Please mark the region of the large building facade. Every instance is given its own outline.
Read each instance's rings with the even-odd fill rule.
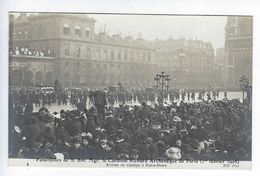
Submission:
[[[216,84],[219,88],[220,87],[228,88],[229,83],[228,72],[229,64],[228,66],[228,62],[227,51],[226,53],[225,48],[218,48],[217,50],[216,48],[215,65],[215,72]]]
[[[155,73],[154,55],[155,51],[150,45],[151,44],[140,37],[134,40],[130,35],[124,38],[117,34],[110,36],[104,31],[97,34],[94,32],[95,26],[95,20],[87,17],[86,15],[77,15],[45,14],[29,16],[23,14],[15,18],[11,16],[10,23],[10,84],[16,86],[34,86],[39,84],[44,85],[51,85],[55,80],[59,80],[64,87],[96,87],[113,85],[121,82],[122,85],[135,87],[143,86],[147,87],[153,85],[153,77]]]
[[[162,70],[169,73],[172,79],[171,83],[176,86],[185,87],[197,88],[204,87],[210,87],[214,86],[215,79],[214,74],[214,50],[212,46],[209,42],[204,42],[200,40],[187,40],[181,37],[182,38],[176,39],[161,40],[157,40],[154,42],[156,49],[156,53],[155,55],[157,59],[158,67]]]
[[[239,82],[240,78],[244,75],[249,78],[250,82],[252,82],[252,58],[253,36],[253,18],[251,17],[240,17],[230,16],[232,17],[228,17],[226,26],[225,31],[226,29],[225,38],[225,49],[227,53],[228,61],[228,83],[229,87],[238,88],[239,88]]]
[[[109,35],[105,30],[95,33],[95,24],[96,20],[85,15],[59,14],[50,13],[33,15],[21,14],[15,17],[10,14],[10,42],[9,67],[10,85],[18,87],[27,87],[39,85],[54,85],[54,80],[58,80],[63,87],[89,87],[89,88],[110,86],[120,83],[124,86],[129,88],[142,87],[150,87],[154,86],[153,77],[162,71],[171,76],[170,87],[188,87],[192,88],[211,87],[217,86],[216,81],[219,69],[214,62],[215,55],[211,43],[198,40],[188,40],[183,38],[175,39],[147,41],[143,39],[140,35],[135,39],[131,36],[122,37],[120,34]]]

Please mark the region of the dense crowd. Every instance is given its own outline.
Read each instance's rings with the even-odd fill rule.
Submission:
[[[80,102],[86,107],[87,101],[94,102],[94,97],[93,97],[95,90],[79,89],[68,89],[56,92],[52,91],[47,93],[42,91],[39,89],[10,89],[10,102],[13,106],[17,104],[24,106],[29,103],[28,101],[37,106],[41,106],[52,105],[53,103],[57,103],[57,105],[65,105],[69,104],[75,106]],[[126,104],[124,103],[130,104],[133,102],[151,102],[160,101],[155,97],[162,97],[161,95],[157,95],[155,90],[142,90],[142,89],[123,91],[111,91],[107,89],[103,89],[106,93],[106,100],[108,104],[113,106],[115,103],[122,104]],[[183,102],[188,101],[195,101],[195,99],[202,100],[217,100],[219,97],[219,90],[214,89],[211,91],[203,89],[197,89],[199,90],[191,89],[173,89],[168,92],[169,93],[164,95],[164,100],[168,98],[170,102],[183,101]],[[227,93],[225,90],[224,94],[224,98],[227,98]]]
[[[31,56],[44,57],[48,57],[52,56],[51,50],[49,49],[39,49],[35,48],[19,47],[17,46],[9,49],[9,54],[11,55],[15,55],[19,56],[17,55]]]
[[[125,160],[129,159],[136,160],[162,159],[171,160],[181,159],[190,160],[251,160],[251,106],[246,99],[243,103],[237,99],[229,100],[225,98],[224,100],[215,100],[210,96],[214,93],[204,93],[208,96],[203,100],[202,91],[200,101],[194,102],[185,101],[193,97],[193,92],[185,93],[185,96],[171,96],[173,101],[178,98],[183,101],[173,102],[165,106],[159,105],[155,103],[155,96],[153,92],[139,91],[128,93],[96,91],[82,91],[76,90],[48,93],[48,94],[35,90],[10,90],[9,113],[9,157],[14,158],[37,158],[54,159],[58,158],[71,159],[116,159]],[[58,112],[50,112],[44,105],[55,103],[62,104],[70,103],[76,107],[76,110],[62,110]],[[130,101],[134,99],[140,101],[142,105],[126,105],[125,102]],[[37,113],[33,111],[33,103],[41,107]],[[91,108],[86,108],[87,98],[93,102]],[[112,106],[115,101],[120,101],[120,107]],[[153,103],[145,103],[149,101]]]

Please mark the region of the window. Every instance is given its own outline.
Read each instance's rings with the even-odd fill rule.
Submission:
[[[87,51],[87,58],[91,58],[91,50],[88,46]]]
[[[80,47],[77,47],[76,50],[76,57],[80,57]]]
[[[100,56],[100,49],[97,49],[96,54],[96,56],[99,60]]]
[[[65,66],[69,66],[69,62],[65,62]]]
[[[126,52],[124,55],[124,60],[127,61],[127,57],[128,57]]]
[[[136,53],[137,57],[138,62],[139,61],[140,55],[140,53],[138,52]]]
[[[143,53],[142,60],[145,61],[145,53]]]
[[[18,39],[22,39],[22,31],[19,31],[18,34]]]
[[[45,32],[45,27],[44,26],[46,25],[39,25],[38,28],[38,38],[40,38],[45,37],[46,31]],[[24,38],[24,37],[23,36],[23,38]]]
[[[134,60],[134,51],[132,51],[131,54],[131,60]]]
[[[75,26],[75,35],[81,36],[81,31],[80,26],[76,25],[78,26]]]
[[[25,39],[28,39],[28,31],[26,31],[28,30],[24,31],[24,35]]]
[[[118,69],[120,69],[120,65],[118,65]]]
[[[104,50],[103,54],[104,52],[104,57],[107,61],[107,50]]]
[[[111,51],[111,60],[114,60],[114,51]]]
[[[69,46],[65,46],[65,55],[68,56],[70,55]]]
[[[86,36],[86,37],[90,37],[90,28],[88,27],[87,26],[85,30]]]
[[[118,52],[118,60],[121,60],[121,52]]]
[[[69,35],[70,33],[70,27],[68,23],[64,23],[63,26],[63,34],[65,35]]]
[[[151,61],[151,54],[149,52],[148,57],[148,61]]]
[[[14,39],[16,39],[16,34],[17,33],[13,32],[12,37]]]
[[[76,66],[78,67],[76,68],[80,68],[80,62],[77,62]]]

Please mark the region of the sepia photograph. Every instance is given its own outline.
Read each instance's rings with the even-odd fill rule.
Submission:
[[[163,163],[194,162],[225,163],[227,168],[244,161],[252,162],[252,100],[253,16],[243,15],[186,15],[103,13],[39,12],[17,12],[9,12],[9,50],[8,141],[8,158],[13,161],[32,160],[36,162],[47,161],[59,161],[63,162],[78,161],[107,161],[106,166],[110,167],[118,166],[117,162],[126,162],[131,169],[131,162],[134,168],[142,168],[144,162]]]

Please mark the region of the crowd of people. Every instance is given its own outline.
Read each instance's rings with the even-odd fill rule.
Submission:
[[[194,91],[183,92],[179,92],[169,96],[173,103],[164,106],[155,102],[155,96],[154,92],[142,91],[117,92],[105,91],[89,91],[75,90],[54,92],[46,94],[38,90],[11,90],[9,97],[9,157],[14,158],[33,158],[56,159],[60,157],[64,159],[108,159],[131,160],[148,160],[152,159],[175,160],[251,160],[251,104],[246,100],[242,102],[237,99],[230,99],[216,100],[213,95],[218,96],[217,90],[215,93],[205,92],[206,98],[204,99],[203,92],[199,93],[200,100],[191,102],[187,99],[193,99],[195,95]],[[50,112],[45,106],[56,102],[59,104],[65,104],[69,103],[77,108],[74,110],[67,110],[63,109],[56,112]],[[127,105],[126,102],[138,100],[142,105]],[[86,108],[87,98],[92,102],[91,108]],[[33,104],[42,107],[35,113]],[[120,102],[119,108],[113,105],[116,101]],[[179,99],[181,101],[173,101]]]
[[[75,106],[80,102],[86,107],[87,101],[94,103],[93,92],[94,94],[95,90],[79,89],[67,89],[60,91],[44,92],[39,89],[12,89],[10,92],[10,102],[13,104],[19,104],[25,106],[28,101],[37,106],[41,106],[52,105],[53,103],[57,103],[57,105],[65,105],[69,104]],[[147,91],[142,89],[123,91],[111,91],[107,89],[103,89],[106,94],[106,100],[108,104],[113,106],[115,103],[120,104],[130,104],[134,102],[158,102],[161,96],[156,93],[156,91],[152,90]],[[187,90],[181,89],[174,89],[167,92],[169,93],[164,95],[164,100],[169,100],[170,102],[183,101],[183,102],[188,101],[188,102],[198,100],[202,101],[203,100],[217,100],[219,97],[219,90],[213,90],[211,91],[203,89],[198,90],[186,89]],[[224,94],[224,98],[227,98],[227,93],[225,90]]]
[[[19,56],[20,55],[29,56],[46,57],[51,57],[52,55],[51,50],[49,49],[39,49],[35,48],[19,47],[17,46],[9,49],[9,54],[11,55],[15,55]]]

